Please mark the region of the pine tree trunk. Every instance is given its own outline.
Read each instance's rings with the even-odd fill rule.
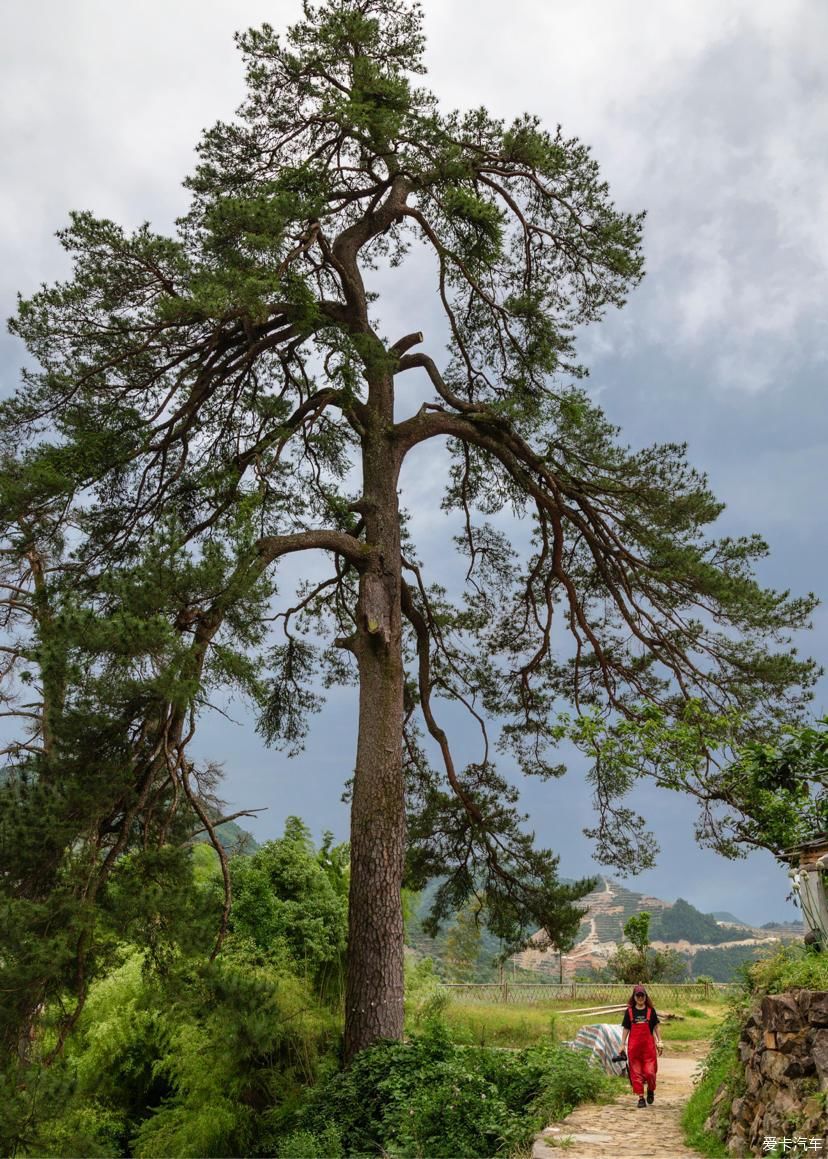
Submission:
[[[345,1060],[350,1061],[357,1052],[382,1039],[400,1039],[403,1031],[403,926],[401,892],[405,846],[405,801],[402,762],[402,739],[404,678],[401,649],[400,572],[400,540],[396,453],[388,435],[387,407],[382,407],[363,439],[364,486],[362,508],[366,529],[366,542],[373,550],[369,568],[361,577],[354,648],[358,659],[360,683],[358,748],[351,811],[351,867],[345,1025]]]

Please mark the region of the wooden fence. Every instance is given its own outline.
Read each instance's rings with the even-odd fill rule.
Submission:
[[[578,982],[550,983],[512,982],[505,979],[490,983],[443,983],[442,988],[453,1001],[468,1003],[541,1003],[546,1002],[574,1004],[581,1003],[599,1005],[623,1004],[628,1000],[633,986],[626,984]],[[725,983],[700,982],[696,983],[653,984],[646,987],[655,1006],[706,1000],[732,991],[732,985]]]

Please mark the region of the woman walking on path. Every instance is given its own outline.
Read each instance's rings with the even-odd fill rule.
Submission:
[[[657,1055],[662,1053],[663,1048],[659,1028],[659,1018],[643,986],[635,985],[628,1006],[622,1021],[623,1030],[621,1052],[629,1045],[627,1051],[629,1074],[634,1093],[638,1095],[638,1109],[654,1102],[657,1068]],[[645,1083],[647,1088],[646,1101],[644,1095]]]

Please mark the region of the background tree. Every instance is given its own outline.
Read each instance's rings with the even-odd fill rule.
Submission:
[[[623,930],[624,936],[630,941],[637,952],[643,954],[650,942],[649,929],[651,914],[647,911],[642,911],[631,916],[624,925]]]
[[[586,894],[579,891],[585,886],[590,886],[586,892],[591,892],[597,888],[598,878],[593,878],[577,884],[578,894],[576,895],[571,886],[560,884],[558,888],[562,895],[555,922],[548,923],[543,932],[541,946],[544,942],[557,952],[559,960],[559,981],[563,982],[563,955],[574,947],[582,921],[589,909],[577,905],[578,900]]]
[[[608,959],[607,969],[612,979],[629,984],[680,981],[687,976],[687,960],[674,949],[657,950],[650,945],[649,927],[651,914],[645,910],[631,916],[625,924],[623,932],[631,945],[619,947],[615,954]]]
[[[234,598],[231,558],[214,543],[196,560],[176,546],[179,537],[167,526],[158,526],[132,554],[105,572],[90,576],[71,557],[63,541],[66,530],[52,501],[41,502],[9,463],[0,478],[5,545],[0,572],[0,610],[6,630],[0,700],[5,718],[19,727],[3,750],[5,765],[0,776],[0,895],[3,899],[0,986],[6,995],[0,1014],[0,1044],[6,1054],[27,1056],[34,1016],[48,1002],[60,1002],[54,1053],[80,1013],[89,981],[111,962],[114,936],[130,936],[162,955],[175,939],[172,924],[188,925],[184,896],[191,869],[183,844],[198,830],[208,833],[220,856],[227,894],[202,947],[219,946],[230,905],[228,864],[214,831],[220,819],[214,768],[196,768],[185,753],[192,732],[193,690],[201,695],[243,661],[238,648],[249,642],[243,625],[249,610],[268,596],[268,588],[245,585],[243,601]],[[208,650],[207,644],[226,613],[225,595],[232,604],[222,651]],[[203,607],[203,619],[195,626],[189,610],[194,603]]]
[[[452,981],[472,981],[475,977],[481,946],[481,911],[472,903],[464,906],[456,915],[454,923],[446,933],[443,949],[443,957],[448,978]]]
[[[574,357],[575,330],[622,301],[642,276],[641,217],[616,211],[587,148],[525,115],[508,125],[482,110],[445,113],[413,77],[423,72],[421,10],[400,0],[330,0],[311,5],[283,42],[268,25],[240,36],[249,93],[234,122],[216,124],[202,139],[189,210],[173,239],[77,213],[60,238],[74,264],[72,279],[23,301],[13,326],[39,365],[0,416],[9,452],[37,494],[59,506],[82,574],[101,576],[132,552],[161,518],[172,519],[195,556],[217,543],[236,552],[233,583],[220,596],[225,609],[290,552],[325,552],[331,572],[276,613],[283,636],[259,665],[234,673],[260,705],[263,735],[296,751],[318,700],[319,678],[359,682],[359,731],[352,796],[346,1053],[402,1031],[402,923],[400,889],[406,862],[412,887],[442,873],[435,917],[454,911],[478,888],[485,893],[499,933],[555,926],[561,903],[554,858],[522,828],[514,791],[495,769],[485,720],[500,723],[499,746],[524,772],[549,777],[562,772],[554,747],[567,735],[593,758],[598,855],[629,870],[651,862],[656,846],[622,798],[641,774],[710,802],[714,764],[723,749],[800,710],[815,670],[789,650],[788,632],[806,625],[814,602],[759,588],[751,573],[766,547],[757,537],[714,540],[705,531],[722,509],[676,443],[632,452],[574,380],[583,374]],[[467,584],[458,603],[430,581],[401,522],[400,472],[407,455],[436,441],[449,447],[453,462],[443,505],[458,516]],[[409,279],[404,260],[413,246],[426,250],[449,339],[450,357],[439,366],[416,316],[403,336],[384,337],[366,280],[380,264]],[[482,729],[480,759],[458,769],[436,709],[441,697],[466,706]],[[533,541],[525,552],[485,518],[507,505],[528,519]],[[188,608],[185,629],[197,637],[211,624],[207,653],[222,649],[222,630],[205,599]],[[233,530],[242,510],[259,528],[255,543],[241,543]],[[264,641],[266,620],[251,612],[247,631]],[[183,687],[197,708],[201,687],[196,677]],[[555,613],[569,636],[552,644]]]

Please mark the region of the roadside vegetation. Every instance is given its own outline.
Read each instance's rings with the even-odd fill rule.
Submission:
[[[712,1159],[728,1155],[723,1142],[726,1132],[731,1101],[743,1092],[744,1073],[738,1054],[738,1045],[744,1023],[751,1009],[756,1006],[764,994],[774,994],[796,989],[828,989],[828,956],[818,954],[801,944],[783,946],[773,954],[745,968],[740,989],[728,1001],[727,1013],[713,1034],[710,1050],[701,1068],[701,1077],[685,1110],[682,1121],[687,1144]],[[706,1129],[705,1124],[711,1113],[716,1094],[724,1084],[729,1096],[721,1101],[718,1120],[713,1131]]]
[[[210,847],[198,845],[176,864],[176,889],[157,887],[155,901],[160,906],[154,939],[147,942],[145,923],[134,920],[134,940],[110,935],[111,968],[91,986],[88,1001],[61,1055],[50,1062],[60,1010],[45,1010],[40,1033],[27,1045],[26,1084],[12,1067],[0,1075],[0,1150],[7,1155],[153,1159],[194,1156],[355,1157],[373,1155],[402,1159],[525,1154],[536,1131],[581,1103],[610,1097],[616,1086],[583,1056],[564,1047],[549,1012],[510,1007],[473,1013],[479,1020],[472,1028],[448,1000],[430,961],[408,967],[405,1042],[380,1044],[361,1053],[350,1069],[343,1070],[343,958],[347,923],[348,849],[325,840],[318,849],[301,821],[291,817],[281,838],[228,861],[235,899],[226,942],[214,960],[208,960],[208,917],[215,920],[222,903],[220,866]],[[118,912],[148,886],[143,874],[133,880],[126,864],[119,880]]]
[[[322,1154],[331,1155],[378,1155],[430,1159],[525,1154],[535,1133],[548,1123],[564,1117],[581,1102],[608,1098],[617,1086],[582,1055],[549,1041],[517,1052],[457,1045],[445,1023],[434,1019],[405,1043],[380,1045],[362,1053],[350,1068],[317,1087],[299,1117],[297,1130],[285,1140],[278,1154],[287,1157]],[[337,1140],[341,1150],[330,1150]]]

